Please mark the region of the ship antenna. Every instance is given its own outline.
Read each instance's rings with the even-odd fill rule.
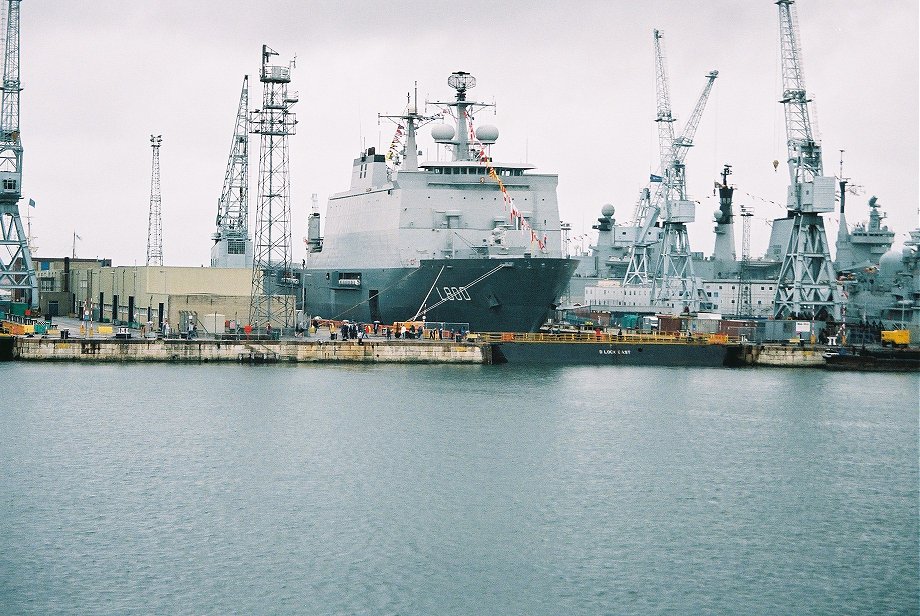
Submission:
[[[394,163],[393,169],[398,167],[407,171],[418,171],[418,149],[416,139],[417,130],[423,126],[437,119],[441,119],[441,114],[427,116],[419,112],[417,105],[417,81],[414,81],[415,102],[413,103],[412,94],[407,93],[407,104],[404,114],[378,114],[378,120],[385,118],[390,120],[397,125],[397,131],[391,146],[391,152]],[[405,141],[401,150],[394,149],[400,144],[404,133]]]

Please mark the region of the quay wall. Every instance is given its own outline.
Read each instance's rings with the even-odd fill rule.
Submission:
[[[776,344],[763,344],[761,345],[745,345],[742,349],[744,363],[751,365],[762,366],[795,367],[823,367],[826,363],[823,354],[826,349],[821,346],[813,346],[804,347]]]
[[[66,339],[16,337],[13,349],[13,359],[28,361],[140,362],[242,362],[246,363],[303,362],[352,362],[486,364],[491,363],[491,345],[485,344],[442,342],[413,342],[393,341],[365,342],[362,346],[355,342],[299,340],[266,341],[164,340]]]

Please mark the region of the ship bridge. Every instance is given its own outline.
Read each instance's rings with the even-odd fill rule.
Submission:
[[[486,164],[473,161],[440,161],[434,162],[430,161],[420,165],[420,169],[432,174],[451,175],[471,175],[488,176],[488,168]],[[535,169],[535,166],[525,163],[489,163],[499,177],[509,177],[522,176],[526,170]]]

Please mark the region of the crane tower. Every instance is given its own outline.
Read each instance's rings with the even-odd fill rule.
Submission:
[[[163,260],[161,205],[159,155],[162,139],[161,135],[150,135],[152,152],[151,189],[148,222],[148,232],[146,266],[163,266]]]
[[[835,199],[835,178],[823,176],[821,145],[813,129],[809,113],[810,100],[806,94],[796,12],[793,0],[776,0],[779,9],[780,43],[783,86],[783,96],[781,102],[784,106],[790,180],[787,198],[788,217],[792,219],[792,227],[778,281],[774,301],[774,315],[778,320],[793,317],[824,318],[828,316],[840,318],[840,304],[821,213],[834,211]]]
[[[684,159],[688,148],[692,146],[692,142],[713,84],[719,73],[714,70],[707,74],[707,82],[681,136],[675,139],[669,153],[670,159],[664,171],[662,186],[664,197],[664,220],[661,246],[651,292],[651,304],[692,311],[698,310],[701,290],[698,286],[693,269],[692,257],[686,224],[695,221],[695,203],[687,197]]]
[[[663,43],[663,33],[656,29],[653,33],[656,67],[656,120],[658,127],[660,163],[657,175],[651,179],[657,184],[654,193],[649,186],[642,190],[635,217],[635,236],[631,238],[630,259],[624,281],[624,285],[645,285],[652,281],[651,299],[653,304],[694,309],[698,307],[698,298],[685,222],[692,222],[695,216],[695,204],[687,199],[684,161],[693,141],[718,71],[714,70],[706,75],[706,83],[680,135],[675,136],[673,115],[671,110],[669,82]],[[664,209],[664,219],[659,256],[651,278],[648,269],[651,247],[659,238],[650,232]]]
[[[33,309],[38,307],[38,288],[36,274],[26,235],[24,231],[18,205],[22,195],[21,189],[23,150],[20,138],[20,105],[19,101],[20,85],[20,0],[8,0],[3,76],[2,99],[0,106],[0,290],[12,291],[14,299],[24,299]]]
[[[699,291],[693,271],[692,259],[686,225],[695,219],[695,204],[686,197],[685,156],[691,146],[714,81],[719,73],[714,70],[707,74],[707,82],[681,134],[675,138],[674,119],[671,110],[669,82],[661,31],[656,29],[653,33],[656,63],[656,95],[660,161],[659,174],[655,179],[658,185],[653,197],[650,192],[643,192],[649,198],[639,204],[645,211],[637,215],[638,230],[630,251],[630,259],[625,284],[646,282],[648,274],[642,270],[647,267],[649,242],[648,232],[663,209],[664,216],[660,248],[651,287],[651,304],[686,310],[696,310],[699,306]]]
[[[252,284],[249,321],[254,327],[288,328],[292,326],[294,318],[295,290],[300,285],[292,269],[292,260],[288,137],[295,134],[296,118],[290,109],[298,100],[297,94],[288,92],[293,61],[287,66],[269,65],[271,57],[279,54],[263,44],[260,80],[263,85],[262,108],[251,113],[251,131],[260,136],[259,184],[255,223],[255,244],[252,272]]]
[[[243,80],[231,147],[216,219],[216,231],[212,236],[214,243],[211,249],[211,266],[226,268],[245,268],[253,266],[253,249],[248,230],[248,176],[249,172],[248,159],[248,74]]]

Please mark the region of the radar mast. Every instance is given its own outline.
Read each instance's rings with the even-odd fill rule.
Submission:
[[[448,85],[457,91],[456,100],[452,101],[439,101],[431,102],[432,105],[442,105],[457,110],[449,112],[454,116],[456,123],[456,129],[453,135],[442,133],[435,135],[435,141],[452,147],[454,161],[471,161],[479,159],[475,151],[471,148],[470,135],[470,115],[477,110],[495,106],[495,103],[484,103],[467,100],[466,96],[468,91],[477,85],[475,77],[464,71],[456,71],[449,76]]]

